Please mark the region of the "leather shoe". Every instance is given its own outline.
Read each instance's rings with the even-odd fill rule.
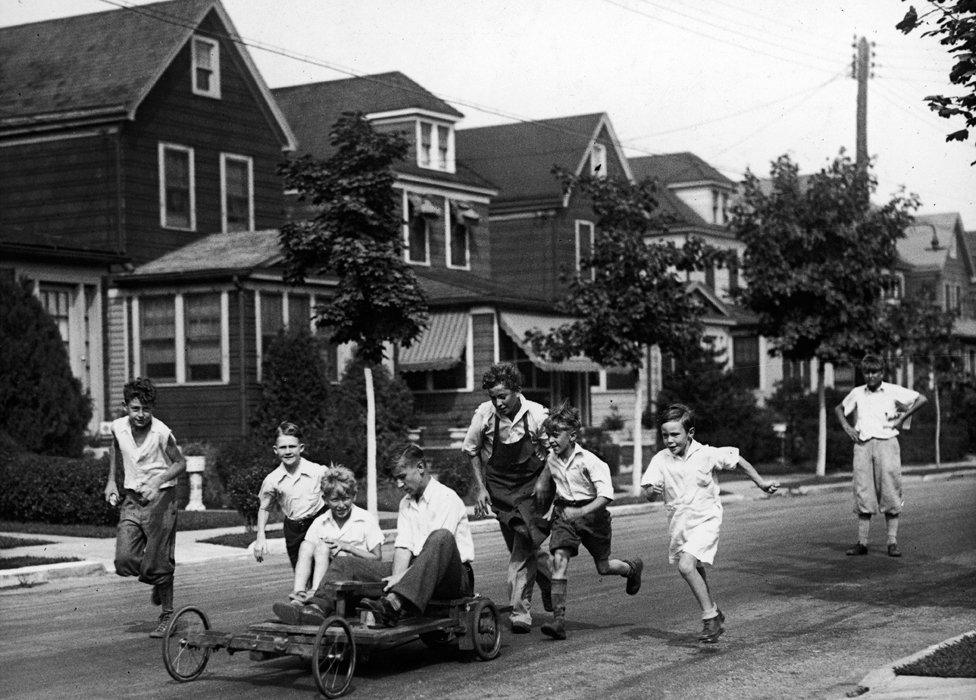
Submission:
[[[384,596],[376,599],[366,598],[362,599],[360,604],[362,608],[373,614],[377,626],[384,627],[394,627],[398,623],[403,609],[394,608],[388,597]]]
[[[626,578],[626,593],[633,596],[639,592],[641,585],[641,578],[643,566],[643,562],[638,556],[631,560],[624,560],[632,569]]]
[[[526,634],[531,632],[531,625],[521,620],[511,621],[511,629],[514,634]]]
[[[713,643],[717,641],[719,636],[725,631],[722,622],[725,616],[720,613],[714,617],[707,619],[703,621],[703,629],[697,638],[701,641],[707,643]]]
[[[845,551],[845,554],[849,556],[857,556],[864,555],[868,554],[868,549],[866,545],[859,543],[857,543]]]
[[[889,557],[901,557],[902,553],[897,544],[898,543],[892,543],[887,546],[887,553]]]

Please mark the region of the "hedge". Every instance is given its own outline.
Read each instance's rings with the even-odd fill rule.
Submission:
[[[108,458],[94,459],[90,457],[72,458],[22,453],[7,456],[0,461],[0,510],[8,520],[60,524],[115,525],[118,520],[118,510],[104,502],[104,489],[108,468]]]

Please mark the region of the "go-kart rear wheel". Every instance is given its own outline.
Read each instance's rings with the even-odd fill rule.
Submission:
[[[491,601],[482,599],[476,602],[470,612],[469,622],[475,653],[479,659],[488,661],[495,658],[500,654],[501,640],[501,632],[497,608]]]
[[[326,619],[319,628],[314,641],[312,664],[313,677],[320,692],[328,698],[335,698],[344,694],[348,689],[352,680],[356,662],[356,648],[351,629],[348,623],[340,617],[333,616]]]
[[[195,679],[202,674],[210,658],[212,651],[211,646],[199,646],[199,636],[210,628],[209,620],[201,610],[195,607],[189,606],[181,609],[171,618],[162,639],[162,653],[165,666],[171,677],[178,682],[187,682]]]

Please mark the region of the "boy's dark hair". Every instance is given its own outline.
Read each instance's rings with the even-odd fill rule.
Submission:
[[[550,434],[564,430],[579,434],[582,428],[582,423],[579,409],[572,406],[565,400],[555,407],[551,412],[544,422],[543,426],[547,433]]]
[[[412,466],[419,463],[423,463],[423,466],[426,467],[426,461],[423,449],[414,444],[409,444],[403,451],[396,461],[393,467],[402,466]]]
[[[885,368],[885,362],[880,356],[872,354],[867,354],[861,359],[860,366],[863,371],[883,371]]]
[[[150,378],[138,377],[125,384],[123,388],[123,399],[127,405],[133,398],[138,398],[144,408],[153,408],[156,403],[157,396],[156,387]]]
[[[301,430],[297,424],[288,421],[284,421],[279,424],[276,430],[276,439],[280,436],[292,436],[297,438],[301,444],[303,441],[303,435]]]
[[[482,384],[482,389],[487,391],[500,384],[517,393],[521,391],[524,379],[514,363],[506,362],[493,364],[484,374]]]
[[[686,432],[695,428],[695,415],[692,409],[686,405],[678,403],[674,403],[669,405],[660,415],[659,420],[659,425],[662,426],[667,422],[678,421],[681,423]]]
[[[326,472],[322,481],[322,492],[324,497],[328,497],[337,491],[341,491],[354,500],[358,492],[358,483],[353,472],[348,468],[341,466],[332,466]]]

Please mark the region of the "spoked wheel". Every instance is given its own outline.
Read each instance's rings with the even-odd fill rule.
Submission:
[[[195,679],[202,674],[211,656],[212,647],[199,645],[200,635],[211,628],[208,618],[200,609],[191,606],[180,609],[170,620],[162,640],[162,653],[165,666],[171,677],[178,682],[187,682]]]
[[[351,684],[356,662],[356,648],[351,629],[348,623],[340,617],[332,616],[325,620],[319,628],[314,643],[312,662],[313,675],[320,692],[329,698],[335,698],[344,694]]]
[[[497,607],[490,600],[478,600],[474,605],[470,613],[470,630],[473,640],[475,653],[479,659],[488,661],[495,658],[500,654],[501,640],[501,632]]]

